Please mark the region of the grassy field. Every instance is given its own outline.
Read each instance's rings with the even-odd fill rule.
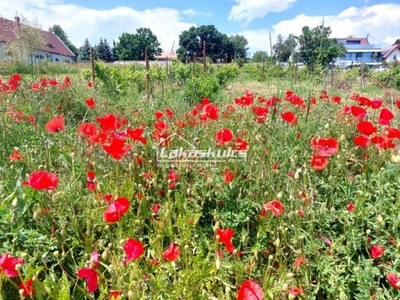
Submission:
[[[363,89],[357,76],[341,72],[311,75],[297,69],[272,77],[283,70],[272,66],[260,82],[260,67],[211,66],[207,74],[201,74],[201,67],[177,66],[167,74],[162,68],[150,70],[151,80],[147,91],[144,72],[133,67],[117,69],[98,64],[95,84],[90,82],[90,71],[85,69],[68,74],[59,74],[54,71],[39,75],[3,75],[0,85],[0,299],[218,299],[398,299],[400,286],[400,257],[399,120],[400,98],[395,90],[382,90],[369,80]]]

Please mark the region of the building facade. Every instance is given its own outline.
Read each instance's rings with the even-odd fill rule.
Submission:
[[[338,38],[337,41],[341,43],[346,47],[346,51],[345,55],[340,58],[337,64],[343,68],[353,67],[354,65],[367,64],[372,66],[381,64],[383,60],[382,53],[382,45],[378,44],[370,44],[367,38],[355,38]]]
[[[36,63],[40,63],[44,61],[55,62],[75,62],[75,56],[72,52],[62,41],[58,36],[51,32],[38,29],[32,29],[31,27],[31,32],[34,30],[40,37],[41,43],[38,43],[37,47],[33,46],[29,50],[24,56],[24,60]],[[20,23],[20,18],[18,17],[13,21],[0,17],[0,61],[8,61],[13,59],[13,51],[9,51],[10,47],[18,47],[18,39],[23,39],[26,32],[30,31],[30,27]]]

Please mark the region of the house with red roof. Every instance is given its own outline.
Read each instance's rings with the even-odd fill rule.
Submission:
[[[71,62],[75,61],[75,56],[72,52],[63,42],[58,36],[53,33],[39,29],[34,29],[41,34],[39,35],[43,41],[37,49],[31,49],[31,52],[25,60],[32,62],[41,62],[45,61],[58,62]],[[0,61],[5,60],[12,60],[12,53],[7,50],[9,45],[10,45],[18,39],[23,39],[24,35],[25,29],[29,29],[29,26],[22,24],[19,17],[15,17],[14,21],[3,18],[0,17]]]
[[[395,61],[400,62],[400,46],[399,44],[395,44],[382,50],[382,56],[386,62],[393,62]]]

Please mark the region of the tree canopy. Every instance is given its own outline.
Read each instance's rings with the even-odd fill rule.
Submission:
[[[154,59],[155,55],[161,54],[162,50],[158,41],[157,37],[153,34],[151,30],[147,28],[139,28],[135,34],[132,34],[124,32],[115,47],[116,54],[120,60],[145,60],[145,49],[147,46],[148,52],[148,59]]]
[[[54,24],[53,26],[49,27],[49,31],[52,32],[60,38],[63,42],[71,51],[76,57],[79,55],[79,51],[78,50],[69,40],[68,36],[65,32],[60,25],[58,25]]]
[[[262,62],[264,58],[268,56],[266,51],[256,51],[253,55],[252,57],[252,61],[255,62]]]
[[[86,38],[83,45],[79,48],[78,52],[78,56],[77,58],[78,62],[85,62],[90,61],[90,57],[91,47],[90,43],[87,38]]]
[[[400,39],[399,38],[397,39],[396,40],[393,45],[393,46],[396,45],[400,45]]]
[[[297,42],[295,37],[293,34],[289,34],[289,35],[285,40],[284,38],[280,33],[277,37],[277,42],[272,47],[275,58],[280,62],[288,62],[292,54],[294,54],[295,50],[297,46]]]
[[[232,43],[228,36],[219,32],[214,25],[203,25],[196,27],[192,26],[189,30],[183,31],[179,36],[179,47],[177,51],[178,56],[181,60],[190,59],[201,56],[203,49],[203,42],[206,42],[206,51],[207,57],[212,59],[212,61],[216,61],[218,59],[224,59],[226,54],[230,58],[234,53],[234,48]]]
[[[241,35],[235,34],[237,35],[231,36],[229,37],[230,41],[232,44],[234,52],[234,56],[235,60],[238,58],[246,58],[247,56],[247,52],[249,48],[247,47],[248,43],[247,39],[242,35]]]
[[[110,62],[114,61],[112,52],[110,47],[106,39],[102,40],[104,39],[100,38],[100,43],[94,47],[94,55],[96,59],[98,59],[102,60],[106,62]]]
[[[337,41],[336,39],[329,38],[331,31],[330,27],[326,27],[321,25],[312,29],[305,25],[302,29],[302,34],[296,38],[298,42],[300,48],[299,49],[300,60],[304,62],[312,72],[315,68],[315,67],[319,65],[323,67],[328,66],[330,62],[341,56],[345,54],[346,50],[345,46]]]

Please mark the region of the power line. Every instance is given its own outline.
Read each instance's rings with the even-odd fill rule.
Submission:
[[[379,43],[386,46],[392,46],[390,45],[389,45],[377,39],[369,34],[367,34],[367,38],[371,37],[373,39]]]

